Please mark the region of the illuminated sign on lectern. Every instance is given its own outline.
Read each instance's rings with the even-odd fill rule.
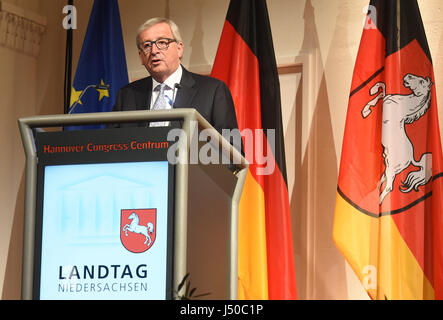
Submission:
[[[78,152],[73,148],[59,148],[63,139],[52,141],[49,133],[37,139],[39,151],[44,154],[39,165],[39,204],[37,230],[37,252],[34,293],[36,298],[44,299],[169,299],[171,292],[170,284],[171,228],[171,175],[173,171],[166,160],[161,160],[161,152],[153,156],[150,161],[139,161],[146,158],[146,150],[138,150],[136,154],[124,149],[88,151],[88,145],[109,145],[109,136],[105,135],[108,130],[102,130],[92,142],[89,135],[81,132],[66,132],[71,143],[75,140]],[[139,131],[135,130],[126,137],[119,132],[120,141],[116,141],[113,145],[129,145]],[[146,133],[141,131],[138,140],[146,139]],[[74,150],[68,157],[67,150]],[[59,154],[50,151],[60,150]]]

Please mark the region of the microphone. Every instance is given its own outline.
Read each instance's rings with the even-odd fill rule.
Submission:
[[[108,90],[110,86],[109,84],[104,85],[100,84],[96,84],[95,87],[95,89],[104,90]]]

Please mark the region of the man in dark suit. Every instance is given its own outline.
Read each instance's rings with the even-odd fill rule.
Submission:
[[[183,53],[184,45],[178,28],[174,22],[168,19],[160,18],[153,18],[144,23],[139,29],[136,38],[140,60],[151,76],[131,83],[120,89],[113,110],[114,111],[144,110],[178,108],[195,108],[220,134],[222,129],[238,129],[234,106],[231,94],[225,83],[217,79],[188,72],[180,63]]]

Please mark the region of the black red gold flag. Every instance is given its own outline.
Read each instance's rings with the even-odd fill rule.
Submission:
[[[350,93],[342,151],[333,231],[334,241],[361,281],[371,299],[441,299],[443,280],[443,232],[443,162],[437,110],[436,88],[432,61],[418,5],[416,0],[372,0],[370,5],[356,61]]]
[[[291,225],[287,184],[280,95],[280,88],[268,13],[265,0],[231,0],[211,75],[224,81],[229,87],[233,97],[239,128],[242,132],[248,130],[254,133],[264,131],[264,135],[254,135],[254,142],[244,139],[245,154],[250,166],[240,204],[239,221],[239,299],[296,299],[297,295]],[[272,171],[263,173],[263,163],[269,164],[271,160],[276,165]],[[263,150],[255,152],[261,145]],[[254,152],[248,152],[249,148],[253,148]]]

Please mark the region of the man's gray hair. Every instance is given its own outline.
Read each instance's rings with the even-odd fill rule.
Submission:
[[[137,48],[139,48],[140,40],[139,38],[141,33],[145,30],[155,25],[162,23],[166,23],[170,26],[174,39],[178,41],[179,42],[183,42],[182,39],[178,26],[171,20],[166,18],[156,17],[148,20],[140,26],[138,30],[137,31],[136,38],[136,42]]]

